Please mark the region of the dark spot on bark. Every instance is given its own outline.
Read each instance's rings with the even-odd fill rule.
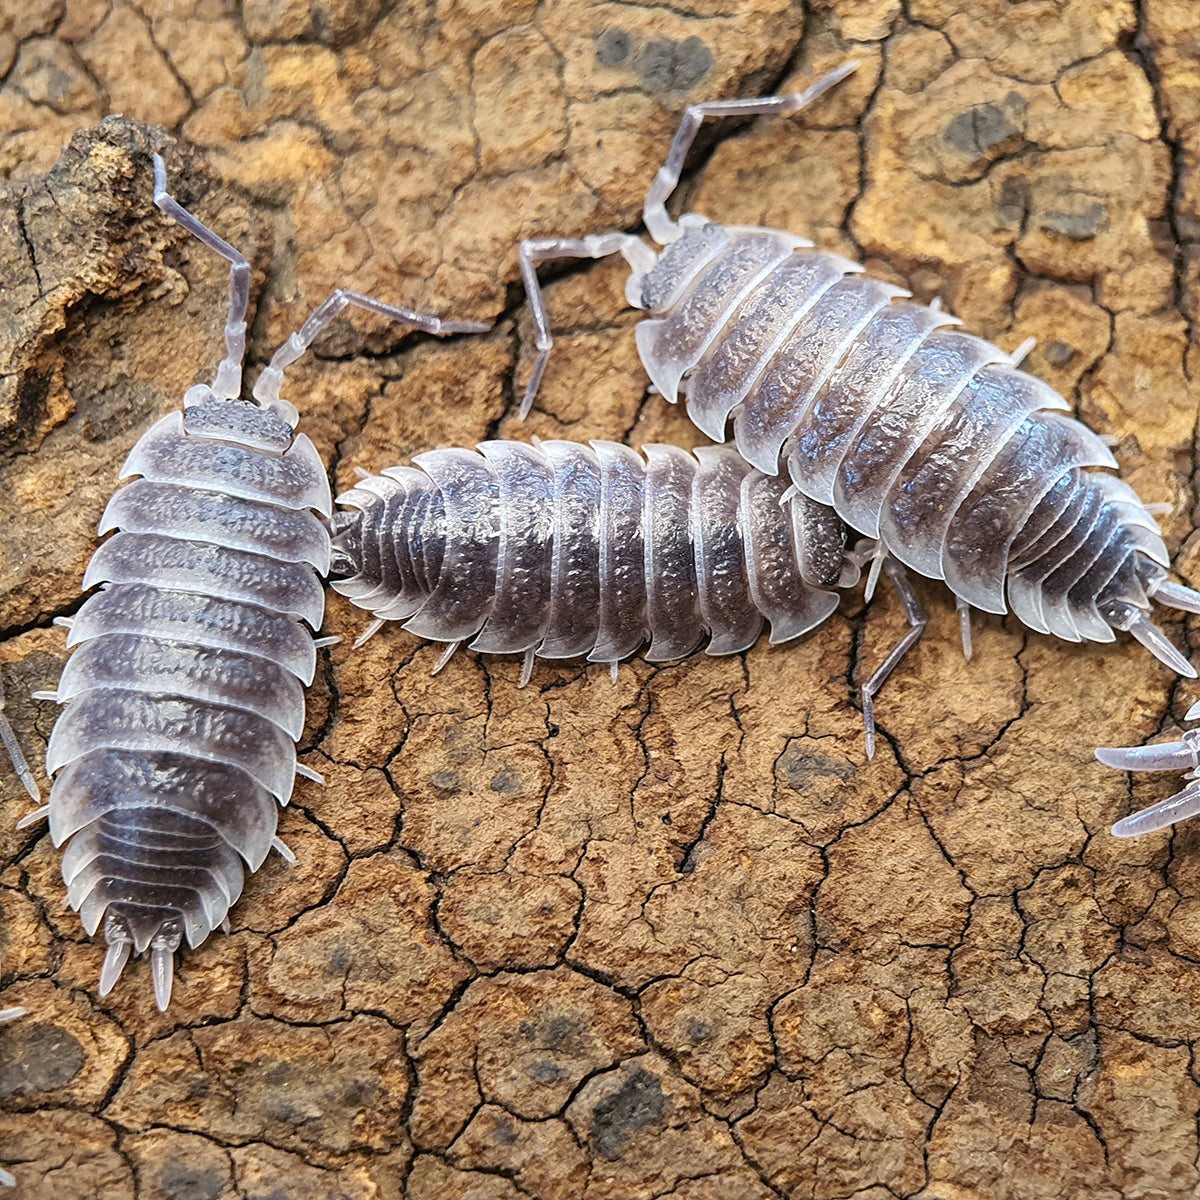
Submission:
[[[710,1038],[712,1034],[712,1028],[709,1023],[695,1019],[687,1021],[686,1030],[687,1037],[694,1043],[700,1043]]]
[[[492,791],[503,794],[510,794],[522,792],[523,788],[519,775],[511,766],[505,766],[492,780],[490,786]]]
[[[26,1021],[18,1024],[5,1034],[0,1059],[0,1100],[43,1093],[65,1086],[80,1072],[86,1060],[82,1046],[74,1036],[59,1026],[48,1022]]]
[[[461,790],[458,776],[456,772],[451,770],[444,770],[431,773],[428,778],[431,786],[436,789],[446,792],[457,792]]]
[[[557,1082],[567,1076],[565,1070],[552,1060],[544,1059],[533,1063],[528,1070],[528,1075],[535,1083],[546,1084]]]
[[[0,445],[16,444],[38,424],[46,410],[46,403],[49,393],[52,376],[50,372],[40,373],[30,371],[18,376],[14,386],[15,406],[15,419],[12,424],[0,429]],[[0,391],[0,405],[5,400],[8,388],[7,383]]]
[[[580,1022],[572,1017],[559,1015],[545,1018],[536,1022],[521,1022],[520,1031],[527,1040],[554,1051],[574,1052],[577,1047],[582,1028]]]
[[[1081,205],[1076,211],[1052,211],[1042,214],[1040,224],[1044,230],[1061,235],[1074,240],[1089,240],[1102,228],[1107,216],[1107,206],[1098,201]]]
[[[639,1067],[630,1076],[617,1092],[596,1105],[592,1113],[592,1140],[598,1154],[604,1159],[612,1161],[620,1157],[626,1142],[632,1134],[656,1122],[662,1114],[666,1101],[659,1078]]]
[[[120,435],[145,422],[161,403],[161,393],[150,384],[124,379],[107,389],[89,394],[82,392],[75,395],[77,417],[83,421],[83,432],[86,439],[93,442],[103,442]]]
[[[372,1107],[375,1103],[379,1094],[379,1087],[375,1081],[365,1080],[353,1080],[348,1083],[343,1093],[343,1101],[346,1109],[364,1109]]]
[[[183,1163],[172,1161],[162,1167],[157,1176],[158,1187],[162,1195],[170,1197],[174,1200],[215,1200],[222,1192],[227,1181],[216,1168],[192,1168]]]
[[[806,789],[814,780],[827,778],[848,779],[857,774],[854,765],[842,758],[809,750],[801,744],[792,744],[787,747],[779,760],[779,769],[788,786],[798,792]]]
[[[298,1127],[305,1126],[313,1120],[313,1114],[305,1108],[302,1099],[294,1100],[286,1095],[272,1092],[263,1097],[257,1106],[257,1110],[268,1119],[287,1127]]]
[[[1047,342],[1043,352],[1045,359],[1052,365],[1058,367],[1065,366],[1074,356],[1076,352],[1072,346],[1056,339]]]
[[[265,1081],[272,1086],[283,1084],[290,1081],[292,1074],[290,1065],[285,1062],[278,1062],[267,1070],[264,1074]]]
[[[1023,119],[1026,108],[1025,102],[1015,93],[1010,93],[1000,105],[990,102],[974,106],[956,116],[947,127],[944,138],[957,150],[973,156],[982,156],[1011,139],[1020,136],[1023,131]]]
[[[601,65],[611,67],[619,66],[629,61],[633,48],[633,40],[628,32],[617,27],[609,27],[595,37],[597,60]]]
[[[1017,229],[1021,224],[1029,203],[1028,190],[1024,183],[1011,177],[1002,183],[996,202],[997,215],[1003,223]]]
[[[708,73],[714,62],[712,53],[700,37],[692,36],[679,43],[666,38],[656,38],[647,42],[638,57],[637,68],[642,85],[648,92],[685,92],[696,86]]]
[[[518,1139],[518,1133],[509,1120],[503,1118],[496,1121],[494,1128],[494,1135],[496,1140],[502,1144],[507,1145],[513,1145]]]
[[[348,947],[340,946],[331,954],[329,959],[331,972],[336,975],[344,975],[350,964],[352,956]]]

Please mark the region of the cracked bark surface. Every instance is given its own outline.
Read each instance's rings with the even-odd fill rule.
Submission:
[[[280,829],[299,865],[269,860],[232,911],[232,931],[183,956],[171,1009],[157,1014],[142,963],[102,1002],[94,991],[102,955],[64,906],[56,853],[41,829],[14,830],[28,802],[10,773],[0,774],[0,1002],[32,1013],[0,1029],[0,1153],[28,1198],[392,1197],[569,1199],[1192,1197],[1200,1183],[1200,824],[1127,844],[1108,836],[1112,821],[1172,790],[1173,779],[1129,779],[1094,762],[1093,745],[1134,744],[1174,728],[1196,695],[1134,644],[1069,646],[995,617],[976,617],[975,659],[963,662],[954,607],[941,586],[919,584],[932,625],[879,697],[880,753],[866,763],[855,687],[906,627],[898,598],[847,596],[832,621],[797,644],[653,667],[636,658],[610,687],[605,668],[542,661],[519,692],[519,662],[461,653],[431,679],[438,651],[393,628],[352,652],[363,616],[331,593],[325,628],[347,640],[327,653],[311,691],[302,760],[328,777],[326,790],[302,783]],[[74,612],[98,517],[131,443],[220,360],[227,269],[152,209],[149,152],[164,144],[173,190],[255,264],[251,370],[339,284],[438,314],[498,320],[491,335],[435,344],[355,312],[332,328],[284,385],[339,486],[433,446],[530,435],[698,443],[684,415],[645,393],[618,263],[547,273],[557,349],[529,422],[511,417],[533,354],[514,258],[520,237],[637,228],[642,195],[689,99],[787,89],[852,55],[861,70],[802,117],[705,128],[683,185],[683,202],[720,220],[788,227],[947,307],[1006,348],[1037,335],[1030,368],[1074,401],[1145,500],[1173,504],[1162,525],[1182,579],[1200,585],[1194,447],[1200,387],[1200,49],[1191,0],[906,0],[645,7],[617,3],[398,5],[375,1],[64,0],[36,6],[0,2],[0,164],[12,181],[0,195],[2,538],[0,672],[19,739],[38,764],[56,712],[27,693],[54,685],[65,654],[53,617]]]

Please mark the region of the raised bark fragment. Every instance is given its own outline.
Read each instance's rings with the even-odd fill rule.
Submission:
[[[886,584],[868,608],[851,592],[829,623],[796,644],[620,669],[540,660],[523,691],[518,660],[461,653],[431,678],[440,650],[391,627],[356,649],[364,615],[331,594],[323,631],[338,635],[311,687],[301,757],[328,785],[300,781],[279,830],[300,861],[267,860],[231,913],[231,932],[181,956],[172,1008],[159,1014],[141,961],[103,1001],[95,993],[102,954],[65,907],[57,852],[43,828],[14,828],[29,805],[15,778],[0,769],[0,1006],[31,1010],[0,1029],[0,1163],[17,1175],[21,1200],[326,1200],[643,1200],[886,1200],[1183,1200],[1196,1195],[1200,1098],[1193,1053],[1200,1012],[1200,825],[1127,843],[1109,837],[1112,821],[1175,790],[1176,778],[1128,777],[1097,765],[1091,748],[1171,734],[1198,694],[1130,641],[1074,646],[977,614],[969,664],[946,590],[920,580],[930,628],[878,698],[879,753],[865,760],[857,688],[907,626]],[[284,384],[337,487],[436,446],[532,436],[700,444],[683,411],[646,392],[619,260],[544,269],[556,348],[530,420],[513,420],[535,347],[515,268],[520,238],[637,228],[643,196],[688,102],[795,88],[852,56],[860,69],[801,116],[703,126],[676,203],[722,221],[789,228],[948,309],[1006,349],[1039,338],[1027,364],[1115,444],[1123,475],[1146,501],[1172,505],[1161,525],[1182,579],[1200,583],[1194,444],[1200,393],[1200,47],[1194,0],[828,0],[645,6],[615,3],[405,5],[351,0],[157,0],[0,5],[0,493],[0,670],[13,727],[38,772],[56,712],[28,693],[53,687],[66,653],[53,617],[73,612],[98,521],[131,444],[222,358],[228,267],[153,209],[150,153],[163,152],[173,191],[254,264],[249,376],[336,286],[352,287],[425,312],[497,322],[491,334],[439,343],[355,311],[338,320]],[[1167,621],[1173,640],[1190,648],[1194,626]]]

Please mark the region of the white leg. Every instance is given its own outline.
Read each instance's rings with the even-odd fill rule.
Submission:
[[[2,684],[0,687],[0,742],[6,751],[16,773],[34,803],[40,804],[41,797],[31,770],[17,740],[16,736],[3,712],[5,700]]]
[[[518,688],[524,688],[528,683],[531,676],[536,655],[536,647],[530,647],[525,654]]]
[[[374,636],[385,624],[385,619],[381,618],[375,618],[355,640],[352,645],[352,649],[358,649]]]
[[[461,644],[461,641],[455,641],[447,644],[446,648],[440,656],[429,674],[434,677],[442,670],[453,656]]]
[[[1018,367],[1032,351],[1036,347],[1037,339],[1031,336],[1025,339],[1009,356],[1011,364],[1014,368]]]
[[[928,618],[903,567],[893,559],[888,559],[884,567],[900,595],[910,627],[908,631],[861,688],[862,705],[868,758],[874,758],[875,743],[874,697],[900,661],[925,630]]]
[[[524,395],[518,418],[524,420],[533,405],[553,344],[542,290],[537,275],[537,265],[557,258],[600,259],[621,252],[635,272],[652,269],[656,260],[656,254],[636,236],[620,233],[609,233],[577,239],[560,238],[522,241],[519,250],[519,266],[528,297],[535,330],[535,343],[539,353]]]
[[[971,606],[960,597],[956,597],[956,605],[959,616],[963,650],[965,659],[969,661],[972,657]]]

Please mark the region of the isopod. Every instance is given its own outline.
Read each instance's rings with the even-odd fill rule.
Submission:
[[[842,524],[827,509],[797,497],[784,504],[785,481],[755,470],[729,447],[700,447],[694,454],[669,445],[647,445],[642,455],[619,443],[487,441],[474,450],[451,448],[420,453],[411,465],[368,475],[336,499],[351,509],[333,518],[332,587],[382,620],[401,620],[417,636],[449,643],[446,658],[468,637],[475,651],[524,654],[523,686],[535,658],[583,657],[615,666],[648,640],[647,660],[673,660],[690,654],[707,634],[710,654],[733,654],[750,647],[767,621],[772,643],[796,638],[824,621],[839,604],[832,587],[851,586],[859,578],[859,567],[845,547]]]
[[[1118,465],[1103,441],[1069,415],[1069,404],[1045,383],[1018,368],[1022,356],[946,327],[960,323],[940,308],[911,302],[910,293],[862,275],[862,267],[791,234],[761,227],[722,226],[692,212],[672,221],[665,208],[704,117],[797,112],[849,74],[858,64],[846,63],[798,94],[703,103],[687,108],[669,152],[644,198],[643,224],[661,253],[628,232],[524,241],[519,254],[539,350],[520,413],[528,413],[553,344],[536,270],[547,259],[624,256],[633,271],[625,289],[628,303],[650,314],[635,327],[639,356],[654,387],[671,403],[685,395],[688,415],[701,431],[721,443],[732,419],[734,444],[750,465],[771,476],[786,470],[794,488],[876,544],[868,593],[885,556],[898,584],[906,569],[947,583],[957,598],[968,655],[970,608],[1003,615],[1010,607],[1029,628],[1071,641],[1110,641],[1127,630],[1173,671],[1195,678],[1194,669],[1147,617],[1152,602],[1200,613],[1200,594],[1167,579],[1169,559],[1153,517],[1130,487],[1103,470]],[[884,664],[892,666],[922,630],[923,614],[905,599],[911,629]],[[863,707],[870,749],[873,722],[869,689],[879,683],[878,672],[863,688]]]
[[[46,772],[54,778],[49,803],[21,823],[47,815],[54,846],[69,842],[61,864],[68,899],[91,936],[102,926],[108,947],[98,981],[101,996],[112,990],[132,952],[149,952],[156,1004],[165,1011],[172,987],[174,953],[184,937],[193,948],[220,926],[242,890],[245,870],[256,871],[272,848],[295,861],[276,834],[277,806],[288,803],[297,774],[320,782],[320,776],[295,761],[304,721],[304,687],[313,679],[317,649],[333,640],[313,637],[322,622],[331,539],[323,522],[333,507],[325,468],[310,438],[296,431],[297,409],[278,395],[284,371],[347,305],[355,305],[435,334],[485,330],[474,322],[443,322],[339,288],[276,352],[253,386],[253,401],[241,398],[250,272],[248,261],[167,194],[165,165],[155,155],[155,205],[231,264],[231,304],[225,328],[225,353],[211,385],[197,383],[184,395],[183,408],[160,419],[136,442],[119,478],[139,477],[116,492],[100,520],[100,535],[116,530],[91,558],[82,587],[101,586],[66,623],[71,654],[54,691],[35,694],[65,706],[46,747]]]

